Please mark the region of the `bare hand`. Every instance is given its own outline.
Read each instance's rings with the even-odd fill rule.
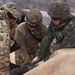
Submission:
[[[31,64],[35,64],[39,62],[40,60],[41,59],[37,56],[32,60]]]

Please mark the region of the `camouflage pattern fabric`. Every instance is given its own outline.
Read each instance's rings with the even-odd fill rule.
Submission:
[[[3,5],[2,4],[2,8],[1,6],[2,10],[5,10],[8,14],[8,12],[16,19],[13,25],[9,25],[11,32],[10,30],[10,34],[14,39],[15,34],[15,30],[18,24],[16,23],[19,22],[20,22],[22,17],[22,10],[21,9],[16,3],[12,2],[9,2],[7,3]],[[7,15],[10,20],[9,14]]]
[[[19,52],[16,54],[16,58],[18,65],[21,65],[22,66],[28,63],[30,63],[31,61],[34,58],[35,52],[36,52],[37,48],[39,46],[39,43],[41,42],[34,38],[27,29],[27,27],[26,27],[26,22],[21,23],[20,25],[18,25],[18,27],[16,28],[15,39],[17,43],[20,46]],[[41,38],[42,39],[46,32],[47,28],[46,25],[41,24],[39,27],[37,27],[36,31],[34,32],[34,36],[36,36],[37,38]],[[30,43],[30,42],[32,42]],[[17,56],[17,55],[19,55]],[[18,57],[18,58],[17,58]]]
[[[15,38],[13,37],[15,37],[15,32],[16,28],[18,25],[16,22],[15,25],[10,29],[10,33],[11,37]]]
[[[0,37],[1,37],[1,39],[4,39],[1,41],[1,44],[0,44],[2,48],[1,49],[0,53],[1,53],[1,55],[2,55],[2,53],[4,52],[3,56],[1,56],[1,59],[0,60],[2,63],[1,64],[5,66],[2,66],[0,67],[0,71],[1,71],[0,75],[9,75],[9,54],[10,52],[9,52],[9,48],[10,46],[9,45],[10,43],[9,42],[10,42],[10,36],[9,36],[9,32],[10,32],[11,37],[13,37],[14,38],[14,35],[15,35],[15,30],[17,26],[17,23],[15,22],[20,21],[22,16],[21,8],[16,4],[12,2],[10,2],[3,5],[2,5],[2,7],[0,8],[1,10],[0,10],[0,19],[2,21],[0,24],[2,24],[0,25],[2,28],[0,29],[1,35]],[[12,26],[12,28],[10,28],[11,27],[8,21],[9,21],[9,15],[7,15],[8,12],[11,13],[12,16],[17,19],[17,21],[15,21],[14,25]],[[4,23],[8,23],[4,25]],[[9,31],[9,28],[10,28],[10,31]],[[4,48],[7,47],[7,49]],[[2,22],[4,22],[2,23]],[[1,30],[1,29],[3,29]],[[3,41],[4,40],[4,42]],[[8,41],[6,42],[6,41]],[[6,21],[6,22],[5,22]],[[2,26],[1,26],[2,25]],[[4,26],[3,25],[4,25]],[[3,26],[3,27],[2,27]],[[2,53],[1,53],[2,52]],[[5,57],[6,57],[6,58]],[[4,59],[5,58],[5,59]],[[3,72],[3,73],[2,73]]]
[[[24,60],[22,55],[21,57],[21,54],[19,50],[21,49],[18,50],[15,52],[16,64],[20,66],[26,65],[26,64],[30,63],[33,58],[35,57],[35,53],[33,54],[28,54],[28,56],[25,52],[26,56],[26,59]]]
[[[31,9],[28,13],[25,19],[26,19],[27,24],[29,24],[31,26],[37,26],[41,24],[42,22],[42,16],[41,12],[37,9]]]
[[[75,34],[74,36],[75,32],[75,17],[70,14],[70,8],[66,3],[65,1],[57,1],[51,5],[49,10],[48,13],[51,17],[52,19],[51,23],[50,24],[47,32],[43,39],[41,44],[37,51],[36,55],[42,59],[45,59],[43,58],[47,57],[49,50],[49,46],[51,46],[51,44],[54,38],[56,38],[58,45],[56,49],[55,50],[63,48],[71,48],[75,47]],[[53,22],[53,20],[57,22],[57,20],[60,20],[60,23],[57,25],[56,26],[54,22]]]
[[[0,75],[9,75],[9,69],[10,71],[9,66],[9,60],[10,46],[10,38],[9,33],[10,31],[8,23],[4,20],[4,16],[5,14],[1,9],[0,11]],[[5,17],[5,19],[6,19],[6,18]]]
[[[21,8],[15,3],[13,2],[9,2],[5,4],[1,7],[3,8],[9,12],[16,18],[20,21],[22,16],[22,13]]]
[[[51,17],[56,17],[64,19],[68,18],[68,17],[70,13],[70,8],[69,7],[65,2],[61,1],[58,1],[54,3],[50,6],[48,13]]]
[[[37,51],[36,55],[42,59],[44,59],[47,55],[49,51],[49,47],[51,43],[54,38],[59,39],[61,40],[57,42],[59,42],[59,46],[55,49],[58,50],[56,49],[69,48],[74,48],[75,46],[75,18],[74,17],[70,15],[68,19],[66,19],[68,20],[63,22],[65,23],[61,23],[65,25],[64,26],[60,28],[57,28],[57,25],[56,27],[52,21],[51,23],[46,34],[43,39],[41,44]],[[59,34],[61,31],[62,39]],[[60,24],[59,26],[61,26]]]
[[[28,13],[26,17],[26,22],[24,22],[17,26],[15,36],[15,40],[20,47],[19,52],[15,54],[18,56],[16,56],[17,60],[16,60],[20,66],[22,66],[31,62],[32,58],[33,59],[38,46],[40,45],[38,44],[42,41],[41,40],[46,32],[47,28],[46,25],[42,24],[42,15],[38,9],[31,9]],[[33,31],[30,29],[31,27],[34,28],[36,28],[35,31]]]

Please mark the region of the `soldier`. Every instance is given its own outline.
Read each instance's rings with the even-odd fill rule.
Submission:
[[[22,22],[23,21],[24,21],[23,17],[24,19],[24,15],[22,14],[22,10],[21,9],[16,3],[12,2],[9,2],[7,3],[3,5],[2,4],[1,10],[5,10],[7,13],[8,18],[10,25],[9,25],[11,32],[11,37],[13,38],[15,34],[15,30],[18,24]]]
[[[0,10],[0,75],[9,75],[10,68],[9,67],[9,61],[11,60],[9,60],[10,46],[10,37],[9,33],[10,33],[9,25],[7,24],[9,24],[6,12],[2,10]]]
[[[57,39],[58,47],[54,50],[65,48],[71,48],[75,47],[75,17],[70,14],[70,8],[69,7],[65,2],[61,1],[58,1],[54,3],[50,6],[48,13],[51,17],[52,19],[51,23],[50,24],[47,32],[43,39],[41,44],[37,51],[36,56],[33,60],[32,62],[33,64],[43,59],[45,59],[46,56],[47,58],[47,54],[49,51],[49,46],[50,46],[53,39],[56,38]]]
[[[18,26],[16,30],[15,36],[15,40],[20,47],[22,49],[19,50],[20,54],[19,52],[20,56],[20,60],[16,60],[20,63],[17,63],[21,66],[31,62],[32,59],[34,58],[36,50],[39,45],[39,44],[41,41],[41,40],[46,32],[47,28],[45,24],[44,26],[42,23],[42,15],[38,9],[33,9],[29,11],[25,19],[26,19],[26,22],[24,22],[19,25]]]
[[[7,3],[3,5],[2,5],[0,9],[3,11],[5,11],[8,18],[10,31],[11,41],[11,47],[13,45],[14,41],[15,30],[18,24],[24,21],[24,19],[25,15],[23,13],[22,15],[22,10],[21,9],[16,3],[12,2],[9,2]],[[13,52],[15,50],[13,49],[11,50],[10,48],[10,52]],[[14,65],[15,67],[14,63],[13,65],[10,64],[10,66],[13,66]],[[14,49],[15,47],[16,43],[15,45],[14,43]],[[11,67],[11,68],[12,68],[13,67]]]

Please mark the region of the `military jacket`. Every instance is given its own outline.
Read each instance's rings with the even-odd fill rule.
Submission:
[[[22,59],[21,60],[23,59],[24,60],[23,63],[22,63],[23,65],[24,61],[28,61],[29,59],[29,57],[30,55],[35,53],[37,49],[37,48],[39,45],[40,41],[39,41],[33,37],[30,33],[27,28],[26,22],[24,22],[19,25],[18,26],[16,30],[15,36],[15,40],[20,47],[22,49],[18,50],[20,51],[20,55]],[[42,24],[43,25],[39,25],[41,26],[33,33],[32,34],[38,38],[42,39],[45,34],[47,30],[47,27],[46,26]]]
[[[56,49],[69,48],[74,48],[75,46],[75,20],[74,16],[70,15],[70,17],[69,18],[59,25],[59,26],[63,26],[62,27],[58,27],[53,24],[53,22],[51,22],[47,32],[43,39],[41,44],[36,53],[36,55],[42,59],[44,59],[47,55],[49,51],[49,47],[53,39],[56,38],[58,43],[59,43],[59,46],[55,49],[58,50]]]
[[[6,15],[4,11],[0,10],[0,75],[9,75],[9,69],[10,71],[9,64],[9,60],[10,46],[10,38],[9,31],[10,33],[9,24],[8,26]]]

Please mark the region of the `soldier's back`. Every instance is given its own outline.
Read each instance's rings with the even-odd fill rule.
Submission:
[[[5,21],[6,17],[4,20],[4,16],[6,16],[5,11],[4,13],[1,9],[0,11],[0,75],[9,75],[9,69],[10,71],[9,64],[9,60],[10,46],[10,37],[9,33],[10,31],[8,23]]]

